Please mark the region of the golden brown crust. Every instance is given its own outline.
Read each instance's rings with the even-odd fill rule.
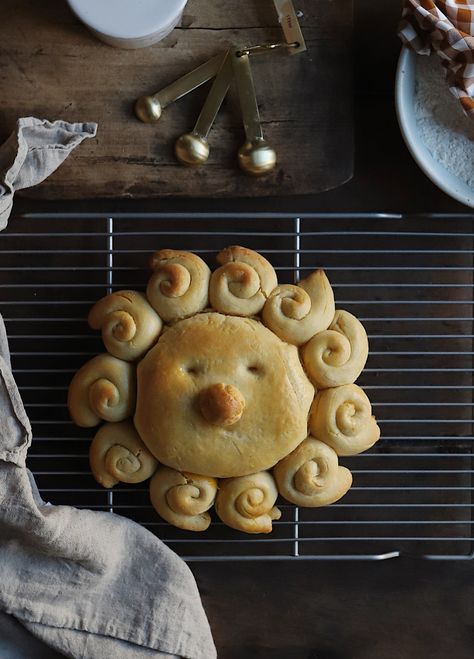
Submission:
[[[270,533],[272,529],[272,521],[281,518],[281,511],[274,506],[278,493],[273,477],[270,473],[265,471],[251,475],[219,481],[219,488],[215,504],[216,513],[223,522],[232,528],[252,534],[263,533]]]
[[[296,447],[307,435],[307,421],[314,391],[302,368],[296,348],[282,342],[259,322],[253,319],[223,316],[212,312],[179,322],[162,334],[157,344],[138,365],[138,395],[135,425],[144,442],[160,462],[180,471],[189,471],[216,477],[240,476],[269,468]],[[239,391],[245,402],[245,408],[239,420],[230,426],[211,424],[203,415],[199,405],[200,393],[215,384],[231,385]]]
[[[175,250],[165,249],[155,253],[151,260],[151,266],[154,272],[148,283],[146,294],[151,305],[165,322],[171,322],[194,315],[208,306],[209,292],[210,270],[204,261],[198,256],[192,253]]]
[[[94,478],[104,487],[111,488],[119,482],[132,483],[139,483],[149,478],[155,471],[158,465],[157,461],[149,452],[144,445],[134,427],[129,421],[118,423],[106,423],[100,428],[91,444],[89,451],[89,461]]]
[[[102,330],[103,341],[110,354],[99,355],[81,368],[71,382],[67,400],[72,418],[79,425],[89,427],[109,420],[97,433],[90,450],[91,468],[97,480],[107,488],[122,482],[138,482],[149,477],[158,466],[150,489],[153,506],[164,519],[180,528],[201,532],[210,525],[209,509],[216,498],[216,511],[225,524],[248,533],[269,533],[280,512],[274,505],[279,492],[295,505],[312,507],[330,504],[345,494],[353,481],[350,471],[338,465],[338,455],[353,455],[373,445],[381,435],[366,394],[352,383],[363,369],[369,351],[366,332],[358,320],[346,311],[335,311],[333,291],[323,270],[315,271],[296,285],[278,285],[274,268],[261,254],[240,246],[230,246],[216,256],[220,266],[212,276],[206,263],[196,254],[170,249],[156,251],[151,260],[152,273],[146,295],[125,289],[99,300],[88,315],[91,327]],[[133,414],[134,425],[122,421]],[[308,422],[313,436],[308,436]]]
[[[349,384],[319,392],[312,406],[309,423],[311,434],[332,447],[338,455],[345,456],[354,455],[366,450],[375,444],[380,437],[380,429],[372,415],[372,410],[370,402],[364,391],[355,384]]]
[[[302,357],[305,368],[312,382],[318,390],[353,383],[358,378],[366,363],[369,349],[367,336],[364,327],[356,317],[344,310],[337,310],[333,320],[328,329],[315,335],[302,349]]]
[[[328,328],[334,316],[335,311],[333,291],[323,270],[317,270],[296,285],[280,285],[271,293],[263,308],[262,315],[262,322],[284,341],[299,346],[304,344],[316,334]]]
[[[307,437],[294,451],[275,466],[273,472],[279,492],[285,499],[299,506],[308,507],[316,507],[328,505],[335,502],[347,493],[352,483],[352,476],[349,470],[338,465],[338,457],[334,450],[322,442],[312,437]]]
[[[134,361],[142,357],[156,341],[162,329],[162,321],[143,294],[132,290],[122,290],[108,295],[97,302],[92,308],[88,317],[89,326],[96,330],[102,329],[102,337],[105,347],[111,355],[126,361]]]
[[[263,256],[252,250],[238,246],[232,246],[221,251],[216,258],[221,265],[211,276],[210,285],[210,302],[212,307],[219,312],[232,315],[247,316],[254,316],[260,312],[268,296],[277,285],[277,278],[273,267]]]
[[[152,479],[150,485],[150,496],[153,507],[164,520],[179,528],[192,531],[203,531],[209,527],[211,519],[208,511],[214,503],[217,491],[217,483],[215,479],[185,472],[181,473],[167,467],[160,467]]]
[[[236,387],[220,383],[212,385],[201,391],[198,397],[199,405],[201,412],[206,420],[213,425],[226,426],[232,425],[240,419],[244,410],[245,405],[245,401],[242,395]]]
[[[77,371],[70,384],[68,394],[68,404],[69,412],[74,422],[81,427],[92,427],[98,424],[101,419],[110,422],[118,422],[124,420],[132,414],[136,397],[136,383],[135,366],[105,353],[94,357]]]

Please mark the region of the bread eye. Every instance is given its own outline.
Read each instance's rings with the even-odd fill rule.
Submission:
[[[191,365],[183,365],[182,370],[186,373],[191,376],[196,376],[201,374],[202,372],[202,368],[197,365],[189,364]]]

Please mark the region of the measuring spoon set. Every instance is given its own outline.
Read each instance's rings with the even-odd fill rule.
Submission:
[[[238,152],[238,162],[242,170],[251,175],[260,176],[269,172],[275,167],[277,158],[275,151],[265,138],[260,120],[258,105],[250,61],[250,56],[269,53],[281,48],[286,48],[291,52],[303,52],[306,48],[303,36],[292,3],[288,0],[274,0],[286,41],[265,44],[244,48],[232,47],[224,53],[215,56],[153,95],[140,97],[135,104],[135,114],[144,123],[158,122],[164,109],[168,106],[212,79],[214,80],[194,127],[191,131],[180,136],[175,143],[175,155],[181,164],[193,167],[201,165],[207,161],[210,153],[209,136],[211,129],[232,82],[235,81],[239,98],[245,134],[245,141]]]

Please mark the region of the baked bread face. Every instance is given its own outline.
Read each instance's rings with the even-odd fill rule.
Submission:
[[[228,316],[209,311],[181,321],[164,331],[158,342],[137,366],[137,405],[134,420],[135,427],[148,450],[162,463],[177,470],[221,478],[252,474],[272,467],[301,443],[307,435],[307,419],[315,391],[302,368],[296,347],[285,343],[255,319]]]
[[[201,532],[209,526],[211,506],[226,525],[248,533],[269,533],[281,514],[276,505],[278,494],[298,506],[313,507],[330,504],[346,493],[353,479],[348,469],[339,465],[339,456],[353,455],[372,446],[381,435],[366,395],[354,382],[365,365],[369,346],[364,328],[351,313],[335,309],[334,294],[325,273],[319,269],[295,285],[278,283],[274,268],[262,255],[240,246],[230,246],[216,256],[220,267],[212,273],[206,263],[196,254],[167,249],[156,252],[151,259],[152,275],[145,295],[131,290],[118,291],[97,302],[89,315],[89,324],[101,331],[108,353],[92,358],[75,375],[70,385],[68,401],[70,413],[76,424],[91,428],[106,420],[91,444],[90,461],[94,477],[107,488],[118,482],[143,482],[156,470],[150,483],[150,501],[161,517],[179,528]]]

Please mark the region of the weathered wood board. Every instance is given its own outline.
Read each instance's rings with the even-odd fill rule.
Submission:
[[[211,155],[205,166],[191,170],[176,163],[173,149],[176,138],[193,127],[209,86],[205,86],[166,109],[157,125],[141,124],[132,113],[135,98],[155,92],[231,44],[252,45],[283,38],[272,0],[227,0],[223,2],[189,1],[181,24],[165,40],[147,49],[119,50],[99,42],[71,13],[66,3],[55,0],[2,0],[0,7],[0,140],[7,137],[19,117],[32,115],[51,120],[94,121],[99,124],[97,139],[84,142],[50,179],[24,193],[35,198],[56,199],[123,197],[243,197],[308,194],[330,189],[348,180],[353,174],[352,59],[352,0],[299,0],[295,3],[302,14],[301,22],[309,52],[292,56],[279,52],[253,58],[252,63],[265,136],[278,152],[277,168],[264,178],[253,179],[238,170],[236,154],[244,139],[238,97],[232,88],[210,136]]]

